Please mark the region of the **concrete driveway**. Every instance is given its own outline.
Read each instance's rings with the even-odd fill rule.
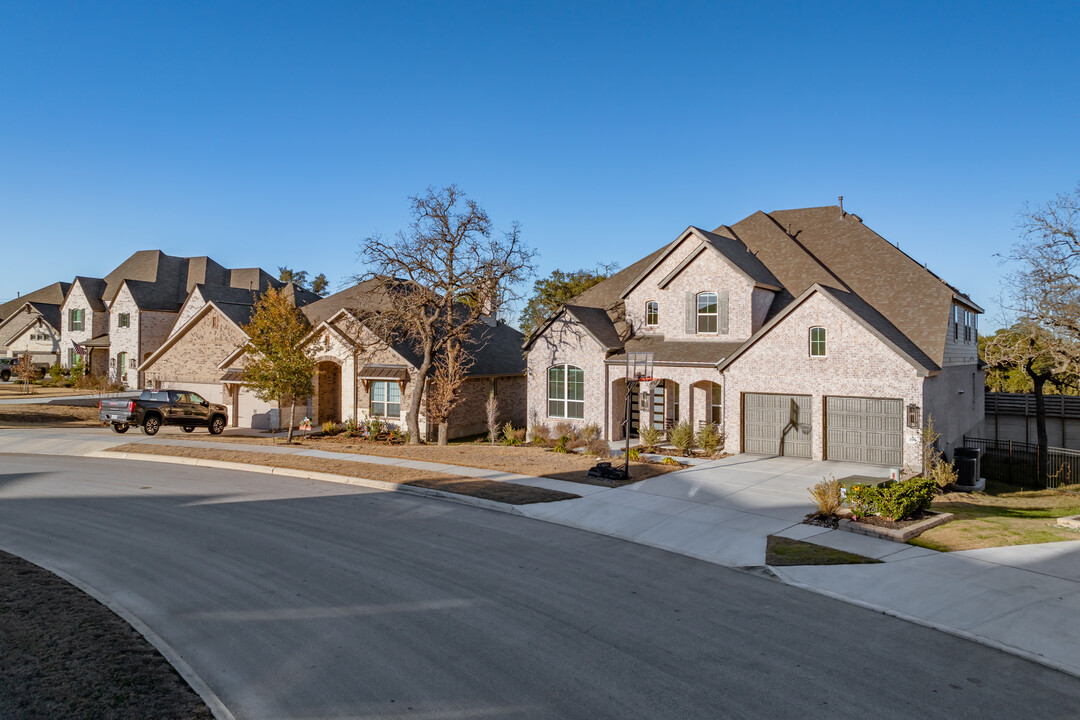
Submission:
[[[522,507],[521,513],[527,516],[602,533],[726,565],[739,567],[764,565],[767,536],[775,534],[802,540],[812,536],[821,544],[881,559],[912,550],[907,546],[871,538],[802,525],[801,520],[815,508],[807,490],[824,477],[887,477],[887,468],[847,463],[814,461],[792,458],[737,455],[576,500]]]

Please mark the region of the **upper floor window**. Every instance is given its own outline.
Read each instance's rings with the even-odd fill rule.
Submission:
[[[374,416],[396,418],[400,416],[401,390],[399,384],[395,381],[371,381],[370,414]]]
[[[814,327],[810,329],[809,343],[810,341],[810,357],[826,357],[826,329],[823,327]]]
[[[659,310],[657,301],[649,301],[646,305],[646,326],[654,326],[658,325],[658,318]]]
[[[558,365],[548,368],[548,417],[584,419],[584,373],[582,368],[570,365]]]
[[[84,328],[84,309],[69,309],[69,331],[82,331]]]
[[[130,313],[120,313],[118,319],[118,326],[122,328],[126,328],[130,326]]]
[[[718,297],[716,292],[705,292],[697,294],[697,333],[716,333],[718,324]]]

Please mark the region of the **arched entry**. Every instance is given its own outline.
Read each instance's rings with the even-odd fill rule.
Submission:
[[[316,363],[315,388],[315,421],[319,426],[328,421],[341,422],[341,366],[333,361],[326,360]]]

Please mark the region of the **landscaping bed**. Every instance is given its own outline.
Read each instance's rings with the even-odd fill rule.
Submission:
[[[0,404],[0,426],[14,427],[45,424],[69,427],[101,427],[97,407],[82,407],[69,405],[35,404]]]
[[[391,444],[366,441],[341,435],[326,437],[312,437],[303,441],[304,447],[330,451],[400,458],[471,467],[611,487],[628,484],[666,473],[680,468],[661,464],[630,462],[631,479],[627,481],[614,481],[587,477],[586,472],[598,462],[595,457],[573,453],[560,453],[549,449],[527,445],[506,446],[483,443],[451,443],[445,446],[429,445]],[[268,437],[223,436],[208,438],[217,442],[272,445],[282,443]],[[617,460],[608,460],[617,465]]]
[[[187,457],[327,473],[437,490],[517,505],[565,500],[581,497],[574,494],[506,482],[485,480],[394,465],[387,465],[290,455],[219,449],[174,446],[155,442],[151,443],[131,443],[109,448],[110,452]]]
[[[44,718],[107,718],[113,720],[173,719],[180,720],[212,720],[212,713],[175,670],[138,632],[100,603],[58,577],[16,556],[0,551],[0,717],[10,720],[28,720]]]

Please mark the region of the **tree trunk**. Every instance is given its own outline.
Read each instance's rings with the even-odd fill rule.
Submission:
[[[295,398],[290,397],[290,414],[287,443],[291,444],[295,422]]]
[[[419,429],[419,414],[422,404],[427,376],[432,364],[431,357],[433,353],[429,351],[425,351],[425,358],[412,381],[414,385],[414,391],[410,400],[409,407],[406,417],[406,422],[410,435],[409,444],[420,444],[422,440]]]
[[[1048,436],[1046,426],[1046,414],[1045,399],[1043,393],[1043,387],[1049,375],[1031,373],[1029,365],[1029,372],[1033,380],[1036,409],[1036,420],[1038,455],[1038,476],[1040,481],[1045,484],[1048,477]]]
[[[439,446],[446,446],[448,441],[447,442],[447,437],[448,423],[444,422],[440,422],[438,425],[438,442],[437,440]]]

